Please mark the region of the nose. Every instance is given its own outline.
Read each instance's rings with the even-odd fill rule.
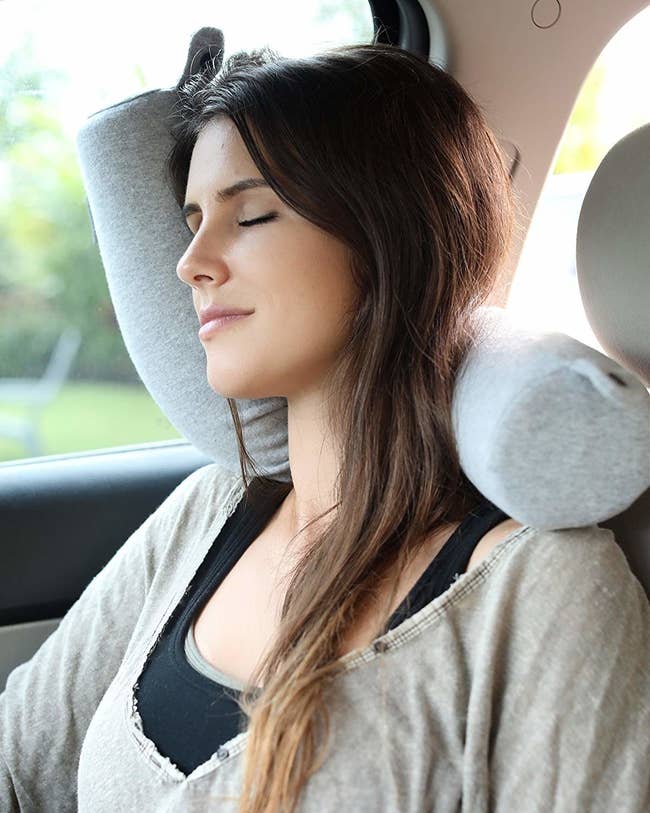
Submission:
[[[195,289],[199,289],[202,285],[217,281],[225,275],[225,269],[222,263],[211,253],[209,258],[201,254],[195,237],[178,262],[176,268],[176,274],[180,280]]]

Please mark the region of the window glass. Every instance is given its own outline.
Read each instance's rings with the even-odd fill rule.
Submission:
[[[650,121],[650,95],[647,91],[647,78],[650,74],[650,7],[634,17],[610,40],[586,77],[556,153],[554,165],[546,181],[532,219],[513,282],[507,307],[526,324],[566,333],[607,355],[591,329],[583,308],[576,273],[576,240],[578,219],[583,199],[595,170],[610,148],[629,132]]]
[[[174,87],[183,69],[192,34],[209,24],[225,31],[225,57],[236,51],[267,45],[287,56],[303,56],[325,47],[373,40],[372,14],[367,0],[256,0],[230,4],[198,1],[175,8],[155,2],[117,0],[106,4],[67,0],[0,0],[0,345],[0,461],[131,445],[180,437],[142,385],[123,343],[93,235],[75,147],[76,134],[92,113],[148,90]]]

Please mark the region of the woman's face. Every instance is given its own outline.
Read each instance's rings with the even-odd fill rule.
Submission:
[[[253,399],[275,396],[287,397],[316,391],[334,362],[345,338],[343,320],[355,307],[356,296],[347,262],[347,249],[342,242],[310,223],[285,204],[268,185],[250,189],[218,202],[216,193],[245,178],[263,179],[248,152],[238,130],[228,117],[220,116],[210,121],[199,135],[191,159],[185,202],[197,205],[186,217],[193,239],[177,265],[178,277],[191,287],[195,312],[210,305],[238,308],[253,312],[200,339],[206,352],[208,380],[212,389],[225,397]],[[274,215],[270,221],[248,226],[243,222]]]

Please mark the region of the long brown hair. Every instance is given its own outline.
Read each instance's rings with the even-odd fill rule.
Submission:
[[[216,115],[227,115],[236,126],[256,166],[278,196],[302,216],[340,240],[350,249],[350,272],[359,292],[358,307],[349,317],[347,340],[328,385],[329,428],[340,449],[335,505],[315,519],[336,511],[291,572],[276,639],[238,701],[248,720],[244,775],[239,813],[294,813],[303,784],[325,761],[330,725],[323,690],[342,669],[337,657],[346,632],[362,609],[377,600],[380,575],[393,585],[376,632],[384,633],[402,572],[432,533],[449,523],[460,522],[483,498],[461,470],[450,416],[455,377],[475,337],[472,315],[489,298],[511,243],[516,204],[502,153],[478,106],[449,73],[400,47],[375,43],[335,47],[305,58],[285,58],[268,48],[233,54],[220,67],[208,61],[178,89],[170,124],[174,142],[165,167],[179,207],[183,205],[193,147],[201,128]],[[250,486],[247,467],[270,489],[286,494],[292,485],[262,477],[246,449],[236,402],[229,398],[246,495]]]

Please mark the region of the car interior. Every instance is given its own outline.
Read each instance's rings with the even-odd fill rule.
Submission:
[[[474,3],[469,0],[367,0],[377,41],[414,51],[449,71],[479,102],[498,138],[521,204],[518,230],[499,288],[481,313],[483,336],[466,361],[454,395],[454,426],[463,470],[480,491],[513,518],[526,525],[549,529],[594,525],[612,530],[634,573],[650,599],[650,231],[650,120],[620,137],[600,161],[581,202],[575,244],[575,267],[584,311],[603,352],[564,333],[529,326],[508,312],[509,297],[526,236],[577,96],[595,60],[620,29],[650,6],[646,0],[597,0]],[[216,462],[236,475],[240,468],[230,411],[206,381],[204,351],[196,338],[197,320],[189,295],[174,271],[190,240],[162,171],[171,140],[166,124],[174,87],[146,90],[89,114],[75,139],[90,223],[124,344],[145,388],[179,434],[180,439],[47,455],[29,425],[7,418],[1,430],[24,440],[30,456],[0,463],[0,692],[12,670],[29,660],[113,555],[183,479],[199,468]],[[285,399],[271,398],[239,403],[249,449],[268,476],[289,481]],[[82,338],[72,327],[54,350],[42,379],[0,381],[0,402],[28,397],[37,410],[57,395]],[[221,59],[229,37],[217,10],[183,45],[187,60],[174,66],[179,85],[209,59]]]

